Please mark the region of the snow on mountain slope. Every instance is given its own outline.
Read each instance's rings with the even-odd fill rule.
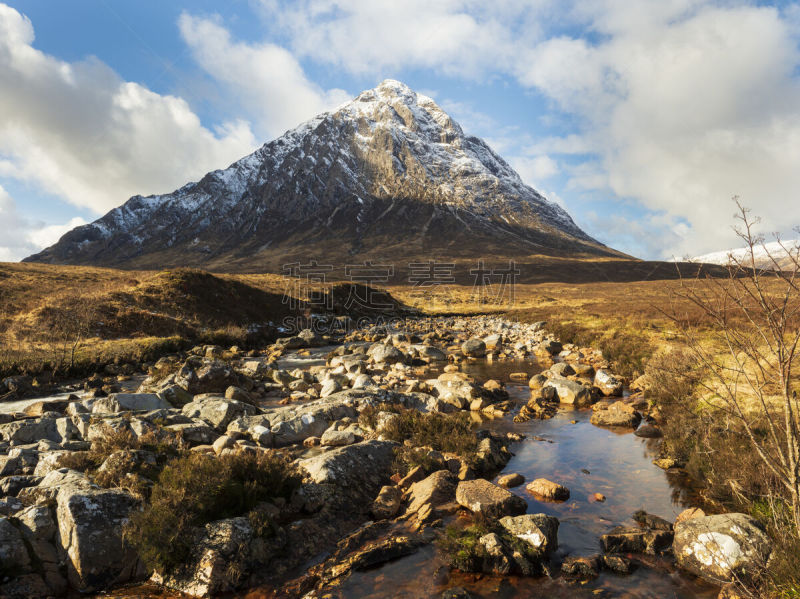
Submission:
[[[218,170],[169,194],[146,197],[136,196],[96,221],[68,232],[57,244],[25,260],[44,262],[134,267],[193,266],[254,270],[288,255],[337,257],[434,255],[445,257],[485,254],[514,256],[534,253],[620,255],[586,235],[565,211],[522,182],[518,174],[481,139],[467,135],[434,101],[391,79],[335,109],[313,118],[224,169]]]
[[[793,269],[797,263],[800,255],[800,239],[796,240],[776,241],[757,245],[753,249],[753,257],[757,268],[775,269],[777,263],[778,267],[784,269]],[[745,266],[750,266],[750,252],[748,248],[738,248],[740,249],[713,252],[692,258],[693,262],[712,264],[726,265],[736,262],[740,262]]]

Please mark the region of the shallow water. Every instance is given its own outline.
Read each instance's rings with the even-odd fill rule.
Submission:
[[[672,521],[686,507],[690,493],[682,479],[661,470],[651,463],[657,453],[658,441],[638,438],[629,430],[614,430],[592,426],[590,422],[591,410],[562,410],[552,419],[514,423],[510,417],[483,422],[482,428],[523,433],[527,439],[510,447],[515,455],[501,474],[519,472],[528,481],[541,477],[562,483],[571,490],[571,498],[565,502],[538,501],[523,486],[511,490],[527,500],[529,513],[545,513],[559,518],[559,548],[552,560],[553,571],[557,572],[560,562],[568,555],[592,555],[600,552],[599,536],[620,524],[633,525],[632,514],[639,508]],[[676,569],[669,559],[646,556],[632,556],[640,565],[632,574],[623,576],[605,572],[587,584],[569,583],[561,579],[479,576],[452,572],[440,559],[434,547],[426,547],[415,554],[367,572],[356,573],[331,594],[335,597],[359,597],[379,599],[439,597],[445,589],[457,586],[466,587],[475,597],[518,598],[581,597],[678,598],[682,599],[716,597],[718,589]],[[476,362],[466,364],[461,368],[480,381],[490,378],[508,381],[508,373],[524,371],[531,375],[539,370],[535,363],[518,361],[499,361],[494,363]],[[526,385],[507,382],[506,387],[512,397],[525,400],[531,395]],[[591,501],[593,493],[601,493],[607,497],[604,502]]]

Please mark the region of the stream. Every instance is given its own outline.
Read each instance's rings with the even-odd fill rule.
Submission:
[[[526,499],[529,513],[545,513],[559,518],[559,549],[553,557],[553,572],[566,555],[589,556],[600,552],[599,537],[616,525],[634,525],[631,515],[639,508],[672,521],[688,504],[691,492],[682,477],[665,472],[651,463],[658,451],[658,440],[638,438],[632,431],[596,427],[590,423],[591,409],[561,411],[552,419],[514,423],[510,417],[482,422],[482,428],[525,434],[526,439],[509,447],[515,455],[500,474],[521,473],[527,482],[542,477],[564,484],[571,490],[571,498],[565,502],[538,501],[521,486],[510,490]],[[462,587],[478,598],[624,597],[629,598],[714,598],[720,590],[674,567],[670,559],[651,556],[631,556],[638,567],[628,576],[603,571],[596,579],[584,584],[569,583],[562,579],[511,577],[464,574],[451,570],[438,555],[435,546],[427,546],[414,554],[366,572],[355,573],[332,593],[332,597],[386,599],[440,597],[442,592],[451,587]],[[529,376],[541,370],[533,361],[507,360],[467,362],[461,368],[480,383],[492,378],[506,382],[506,388],[512,397],[525,401],[531,396],[527,385],[508,381],[511,372],[526,372]],[[591,501],[592,494],[600,492],[607,497],[604,502]]]

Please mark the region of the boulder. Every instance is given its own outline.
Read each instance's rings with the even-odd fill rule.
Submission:
[[[323,434],[319,443],[323,446],[330,446],[334,447],[350,445],[354,443],[356,439],[353,432],[345,430],[334,430],[328,429]]]
[[[122,529],[132,510],[138,508],[138,501],[126,492],[108,489],[86,489],[75,485],[60,488],[57,500],[58,542],[66,557],[68,579],[72,587],[82,592],[92,592],[128,581],[135,573],[138,561],[135,551],[122,540]]]
[[[610,404],[603,402],[594,405],[591,419],[591,423],[598,426],[608,426],[634,428],[641,422],[641,415],[629,404],[622,401],[617,401]]]
[[[543,555],[551,553],[558,548],[558,535],[559,521],[554,517],[543,514],[524,514],[517,516],[507,516],[500,519],[499,524],[510,534],[524,541],[532,547],[534,551]]]
[[[505,488],[509,488],[518,486],[524,483],[524,476],[518,473],[512,473],[500,477],[497,484]]]
[[[547,381],[543,388],[552,388],[554,389],[560,403],[569,404],[577,408],[587,406],[592,403],[592,398],[591,391],[585,386],[573,380],[562,378],[552,378]]]
[[[195,597],[211,597],[236,591],[247,581],[255,564],[269,562],[270,555],[263,539],[256,535],[247,517],[237,517],[208,523],[200,532],[194,542],[194,550],[190,560],[175,572],[164,578],[154,576],[155,580],[168,587]]]
[[[747,515],[739,513],[723,514],[686,519],[676,524],[673,551],[679,566],[715,584],[722,584],[735,580],[749,580],[762,571],[772,551],[772,543],[754,519]]]
[[[255,414],[258,410],[254,406],[239,401],[226,399],[221,397],[209,397],[201,399],[196,399],[181,408],[182,414],[189,418],[201,420],[220,432],[225,431],[229,423],[236,418]]]
[[[570,493],[569,489],[562,485],[543,478],[539,478],[534,480],[526,486],[527,490],[538,497],[553,501],[564,501],[569,499]]]
[[[471,338],[463,343],[461,347],[462,354],[468,357],[483,357],[486,353],[486,344],[482,339],[476,338]]]
[[[608,533],[602,535],[600,539],[604,552],[609,553],[635,553],[660,554],[668,550],[672,542],[673,534],[671,530],[664,530],[635,527],[620,526],[613,529]]]
[[[368,495],[371,502],[381,487],[388,483],[396,445],[392,442],[372,440],[334,449],[323,454],[298,461],[298,465],[306,471],[313,482],[319,484],[330,484],[340,489],[347,489]]]
[[[560,362],[555,364],[549,369],[551,373],[557,377],[566,377],[571,376],[576,374],[576,373],[572,366],[565,362]]]
[[[407,509],[407,513],[414,513],[420,510],[423,506],[428,505],[435,507],[453,501],[456,491],[458,480],[456,476],[450,472],[445,470],[440,470],[433,473],[426,478],[411,485],[408,492],[409,500],[409,505]]]
[[[402,491],[397,485],[384,485],[381,489],[371,508],[371,514],[377,520],[387,519],[395,517],[400,509],[402,497]]]
[[[618,396],[622,394],[623,388],[623,382],[607,369],[600,369],[595,373],[594,386],[598,388],[604,396]]]
[[[524,513],[528,507],[524,499],[484,479],[476,479],[459,482],[456,491],[456,500],[458,504],[474,512],[489,517],[500,517],[506,515],[518,515]]]
[[[21,574],[30,571],[31,561],[24,541],[20,530],[12,524],[8,517],[0,517],[0,564],[4,575],[12,573],[17,573]]]
[[[168,402],[157,394],[149,393],[115,393],[104,398],[100,398],[95,401],[92,406],[92,414],[106,414],[133,411],[148,411],[173,408]]]
[[[367,354],[377,363],[392,364],[405,361],[405,355],[398,349],[392,345],[379,343],[371,346]]]

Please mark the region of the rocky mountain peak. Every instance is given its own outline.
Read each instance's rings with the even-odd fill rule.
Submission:
[[[216,170],[168,195],[136,196],[91,224],[71,230],[56,245],[26,259],[32,261],[152,268],[191,266],[222,270],[273,270],[290,257],[345,262],[366,258],[465,257],[480,254],[488,258],[537,254],[618,254],[587,236],[564,210],[524,183],[514,170],[480,138],[466,135],[458,123],[428,97],[395,80],[388,79],[332,111],[318,115],[224,169]]]

